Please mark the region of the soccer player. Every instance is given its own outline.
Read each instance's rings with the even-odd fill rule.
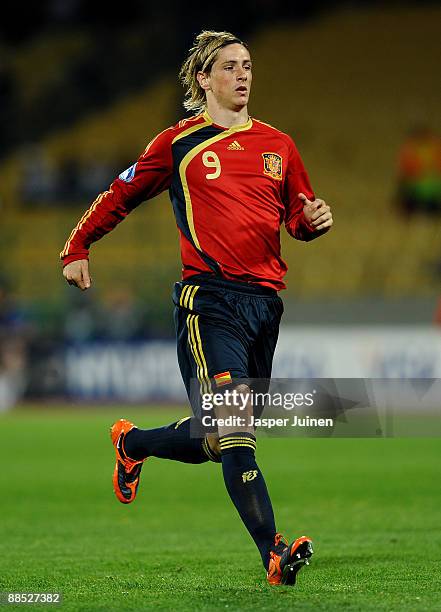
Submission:
[[[89,246],[111,230],[142,202],[168,189],[179,233],[184,280],[176,283],[173,295],[179,365],[194,415],[200,414],[200,395],[229,387],[241,393],[249,392],[248,379],[269,379],[283,308],[278,291],[284,288],[283,278],[287,269],[280,252],[280,226],[283,221],[289,234],[298,240],[309,241],[327,232],[333,223],[330,207],[314,195],[300,156],[292,139],[281,131],[249,116],[247,108],[252,80],[252,63],[247,45],[229,32],[202,31],[196,38],[180,71],[180,78],[186,90],[185,108],[196,114],[161,132],[151,141],[136,163],[120,174],[107,191],[100,194],[72,231],[61,254],[66,281],[86,291],[91,285],[88,262]],[[112,425],[111,436],[116,455],[113,483],[117,498],[123,503],[131,503],[136,497],[143,462],[151,456],[198,464],[210,460],[221,464],[226,488],[245,526],[257,545],[270,584],[294,584],[299,570],[312,554],[312,541],[304,535],[289,543],[277,532],[271,502],[262,473],[255,460],[256,439],[253,427],[223,427],[202,437],[190,435],[196,415],[157,429],[143,430],[123,418]],[[198,394],[192,391],[191,380],[197,380]],[[253,407],[248,404],[246,414],[252,413]]]

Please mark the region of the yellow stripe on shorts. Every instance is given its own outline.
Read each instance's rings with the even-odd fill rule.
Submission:
[[[198,316],[189,314],[187,317],[188,339],[192,353],[196,363],[197,367],[197,377],[199,381],[200,385],[200,390],[201,394],[209,393],[210,391],[204,376],[204,366],[203,362],[201,358],[201,353],[203,357],[202,345],[199,351],[199,348],[194,329],[194,323]],[[203,356],[204,361],[206,360]]]

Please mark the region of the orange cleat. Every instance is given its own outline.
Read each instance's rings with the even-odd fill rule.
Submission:
[[[267,579],[270,585],[293,585],[295,584],[298,571],[305,565],[309,565],[309,559],[313,553],[312,541],[309,537],[303,536],[296,539],[290,546],[284,537],[280,534],[276,534],[274,548],[270,553],[270,557],[269,568],[267,574]]]
[[[116,462],[113,475],[113,485],[115,493],[119,501],[125,504],[131,503],[135,499],[139,483],[142,465],[145,460],[132,460],[126,454],[124,448],[124,441],[125,437],[136,425],[125,419],[120,419],[113,424],[110,431],[111,439],[115,449],[116,455]]]

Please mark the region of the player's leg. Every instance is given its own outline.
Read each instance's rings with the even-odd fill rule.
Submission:
[[[308,563],[313,551],[310,538],[302,536],[289,545],[276,530],[272,505],[263,475],[255,459],[256,440],[251,430],[246,433],[243,428],[238,432],[233,433],[221,431],[220,443],[223,473],[227,490],[243,521],[259,550],[267,575],[268,582],[272,585],[285,584],[294,586],[299,569]],[[250,389],[247,385],[242,385],[238,388],[243,393],[249,393]],[[252,410],[248,410],[248,414],[252,414]]]
[[[251,388],[254,394],[259,393],[263,396],[268,392],[272,370],[273,358],[278,338],[280,321],[283,310],[283,303],[277,295],[270,299],[266,298],[258,305],[260,313],[261,328],[250,353],[249,366]],[[309,559],[313,553],[312,542],[309,537],[303,536],[298,538],[289,544],[281,534],[277,532],[269,550],[269,561],[267,565],[267,579],[270,584],[275,585],[281,584],[294,585],[298,571],[305,565],[309,563]],[[260,417],[264,408],[262,404],[254,404],[253,409],[254,417]]]
[[[120,429],[123,421],[127,424],[120,444],[123,448],[126,455],[133,461],[140,461],[151,456],[179,461],[187,463],[201,463],[213,459],[203,435],[196,437],[195,416],[182,418],[178,421],[162,427],[146,430],[138,428],[128,421],[122,420],[115,423],[114,427]],[[196,379],[198,364],[194,357],[192,350],[192,341],[193,327],[188,320],[188,311],[178,306],[181,292],[181,283],[176,283],[174,300],[177,305],[175,312],[175,323],[177,338],[177,353],[180,370],[190,402],[194,401],[190,395],[196,391],[191,386],[191,380]]]
[[[224,382],[229,380],[246,379],[249,375],[249,359],[250,349],[259,329],[259,314],[253,299],[253,291],[245,287],[238,291],[229,288],[227,283],[214,282],[204,285],[194,293],[194,298],[191,303],[186,302],[189,312],[189,322],[192,327],[190,338],[194,340],[193,349],[195,360],[199,363],[198,376],[201,389],[207,381],[213,385],[212,392],[226,390]],[[272,506],[264,478],[255,458],[256,443],[252,425],[238,428],[219,428],[219,446],[221,453],[222,469],[226,488],[244,524],[258,547],[265,569],[268,569],[271,549],[275,541],[276,531]],[[252,411],[250,403],[243,412],[236,410],[236,416],[245,417],[245,421],[249,422]],[[216,417],[227,416],[227,407],[223,406],[216,411]],[[237,389],[246,393],[250,389],[242,383]],[[193,401],[192,405],[197,407],[198,403]]]
[[[215,434],[204,435],[197,426],[197,419],[192,416],[166,426],[154,429],[144,430],[132,426],[125,435],[123,442],[125,452],[131,460],[140,461],[150,456],[190,463],[200,463],[208,461],[220,462],[218,438]],[[196,415],[200,407],[201,384],[207,392],[211,390],[208,372],[202,372],[202,361],[203,357],[200,337],[199,320],[207,306],[207,298],[195,298],[200,286],[184,283],[176,283],[173,298],[175,305],[175,323],[177,339],[177,353],[179,366],[191,405]],[[192,380],[198,383],[192,386]],[[199,306],[196,311],[196,301]]]
[[[121,419],[113,424],[111,428],[111,438],[115,449],[116,457],[113,479],[114,490],[117,497],[122,503],[131,503],[136,497],[143,462],[151,456],[183,462],[197,464],[209,461],[220,462],[219,456],[211,449],[215,447],[215,441],[210,445],[204,435],[196,436],[194,425],[195,417],[187,417],[163,427],[151,429],[141,429],[125,419]],[[179,307],[180,296],[183,289],[181,282],[176,284],[173,298],[176,306],[175,314],[178,360],[182,376],[190,399],[191,388],[190,381],[196,377],[196,366],[189,344],[189,327],[187,323],[188,314],[184,309]]]
[[[268,569],[271,549],[274,544],[276,533],[276,529],[272,505],[263,474],[256,461],[255,453],[256,449],[256,439],[254,433],[254,428],[251,424],[252,408],[252,403],[248,401],[246,407],[239,410],[229,410],[224,413],[221,406],[217,413],[221,418],[227,416],[227,412],[240,416],[246,424],[240,427],[219,427],[219,443],[221,454],[223,476],[227,491],[243,522],[258,548],[264,567]],[[241,398],[246,398],[250,396],[250,387],[246,384],[235,385],[235,391],[239,393]],[[243,407],[244,403],[241,399],[239,404]]]
[[[203,448],[201,438],[195,438],[190,435],[190,431],[193,417],[188,416],[170,424],[158,428],[148,429],[140,429],[135,426],[124,436],[124,446],[126,454],[132,459],[137,461],[145,459],[148,457],[154,457],[195,464],[206,462],[209,458]]]
[[[183,462],[196,464],[205,462],[212,458],[203,435],[198,436],[195,425],[195,416],[183,418],[176,422],[159,428],[145,430],[134,427],[125,438],[125,449],[128,455],[133,459],[139,460],[151,456]],[[176,307],[175,312],[175,323],[177,338],[177,353],[180,370],[190,402],[192,390],[190,383],[191,379],[196,377],[196,365],[191,353],[189,333],[191,333],[187,324],[187,314],[182,308]],[[176,283],[179,296],[181,283]],[[179,303],[179,298],[174,295],[174,301]]]
[[[131,503],[136,497],[142,466],[147,458],[153,456],[188,463],[198,464],[211,460],[216,461],[204,439],[194,437],[190,435],[191,422],[195,417],[187,417],[163,427],[147,430],[138,429],[134,424],[125,419],[121,419],[114,423],[111,429],[111,437],[116,453],[116,461],[114,470],[113,481],[114,490],[117,497],[122,503]]]

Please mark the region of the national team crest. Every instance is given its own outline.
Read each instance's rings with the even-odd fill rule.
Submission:
[[[267,175],[274,179],[278,180],[282,180],[282,157],[276,153],[269,152],[267,153],[262,153],[263,160],[264,164],[264,168],[263,172]]]

